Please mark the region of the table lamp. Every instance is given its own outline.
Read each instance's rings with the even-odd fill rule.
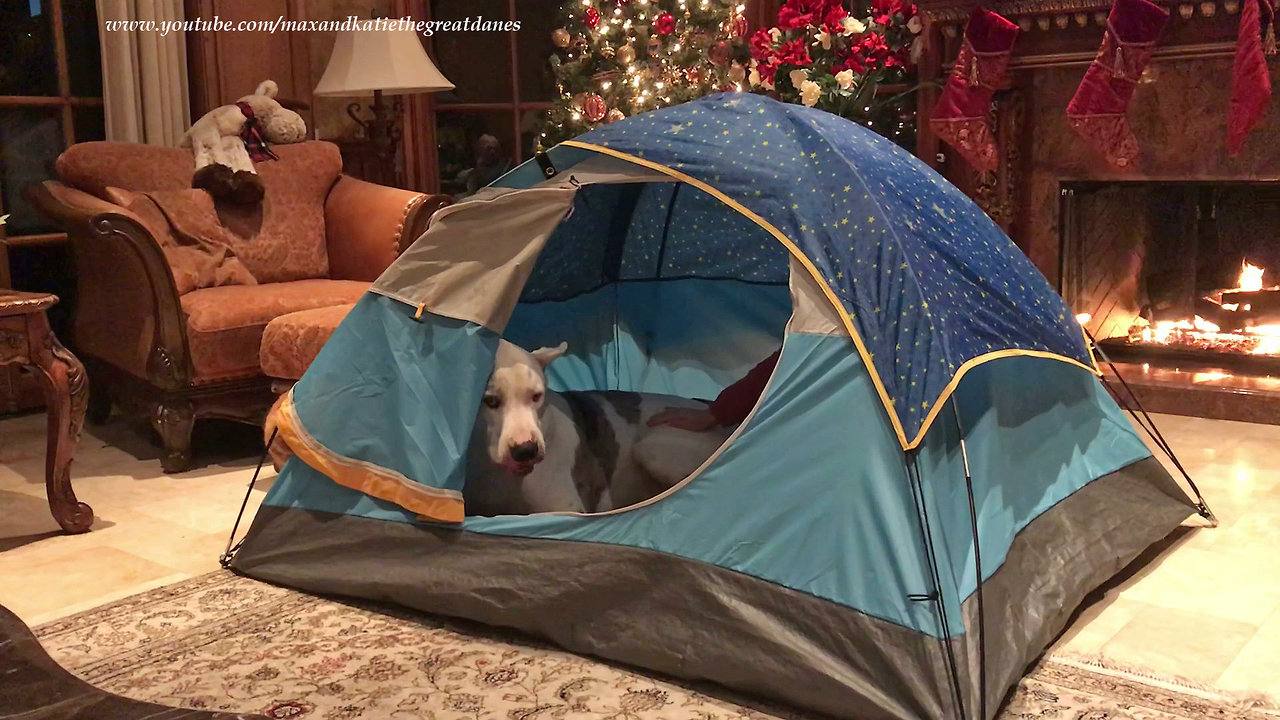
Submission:
[[[347,113],[363,127],[378,156],[385,162],[392,162],[401,133],[397,122],[402,109],[398,100],[392,105],[383,100],[383,94],[403,94],[449,90],[456,87],[439,72],[425,51],[417,34],[413,29],[378,29],[341,31],[337,34],[333,51],[322,77],[312,93],[317,96],[351,96],[373,92],[372,119],[362,119],[360,102],[347,105]]]

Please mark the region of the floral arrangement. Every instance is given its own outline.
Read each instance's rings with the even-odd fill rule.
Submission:
[[[751,63],[748,80],[753,91],[771,94],[781,100],[814,107],[869,124],[874,111],[876,90],[881,83],[905,81],[912,70],[921,48],[921,21],[915,5],[906,0],[872,0],[866,17],[856,17],[848,12],[840,0],[787,0],[779,10],[776,27],[757,30],[750,38]]]

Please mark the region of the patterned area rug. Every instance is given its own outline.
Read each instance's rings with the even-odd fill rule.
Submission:
[[[56,661],[96,686],[133,698],[192,708],[261,713],[274,718],[343,720],[356,718],[510,720],[663,720],[688,717],[696,720],[801,719],[804,715],[710,688],[657,679],[474,625],[388,609],[349,604],[311,596],[219,572],[132,597],[40,627],[35,632]],[[1023,680],[1000,715],[1001,719],[1074,720],[1201,720],[1205,719],[1274,720],[1279,717],[1249,701],[1231,700],[1168,683],[1150,682],[1080,663],[1048,659]]]

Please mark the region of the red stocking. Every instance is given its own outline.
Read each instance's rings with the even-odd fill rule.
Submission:
[[[978,8],[970,15],[964,31],[964,39],[952,72],[948,79],[929,124],[938,136],[952,146],[979,172],[991,172],[997,168],[997,154],[988,119],[992,94],[1005,79],[1012,47],[1019,31],[1018,26],[994,12]]]
[[[1150,60],[1156,41],[1168,19],[1168,11],[1146,0],[1114,0],[1101,46],[1067,109],[1067,115],[1074,129],[1101,152],[1109,163],[1121,167],[1134,166],[1138,155],[1138,144],[1125,115],[1138,80]]]
[[[1228,153],[1233,156],[1239,153],[1247,135],[1267,109],[1271,96],[1271,84],[1265,55],[1275,53],[1274,22],[1274,10],[1270,0],[1246,0],[1242,8],[1234,66],[1227,137]]]

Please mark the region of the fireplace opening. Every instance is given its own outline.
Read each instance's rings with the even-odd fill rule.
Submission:
[[[1124,181],[1062,183],[1062,292],[1110,358],[1176,369],[1188,367],[1212,374],[1280,375],[1280,182],[1201,182]]]

